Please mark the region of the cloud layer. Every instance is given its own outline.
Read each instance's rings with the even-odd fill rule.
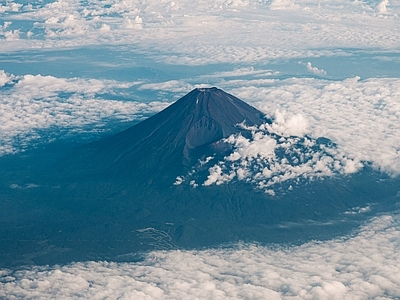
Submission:
[[[350,56],[360,49],[366,53],[376,53],[380,62],[397,61],[400,41],[400,2],[396,0],[355,1],[351,0],[282,0],[126,1],[37,0],[33,1],[3,1],[0,5],[0,59],[20,62],[18,54],[33,51],[112,46],[161,65],[206,66],[196,78],[168,78],[163,82],[149,81],[121,82],[107,80],[43,76],[22,71],[19,76],[0,70],[0,155],[22,150],[32,143],[49,141],[54,133],[95,131],[111,120],[132,120],[160,110],[170,103],[162,102],[142,103],[128,100],[137,92],[146,91],[168,92],[179,97],[209,80],[215,85],[256,106],[275,120],[268,130],[282,136],[282,141],[271,141],[263,128],[255,130],[251,140],[233,136],[230,141],[237,151],[226,159],[225,165],[214,164],[210,170],[219,176],[207,178],[211,183],[232,173],[223,170],[230,162],[236,178],[254,180],[244,162],[272,156],[274,151],[290,145],[293,151],[298,150],[300,141],[308,151],[299,168],[290,170],[286,162],[272,161],[282,173],[263,167],[259,182],[277,175],[281,181],[291,174],[326,175],[334,171],[345,173],[358,168],[358,162],[370,163],[376,168],[395,175],[400,174],[400,78],[373,78],[362,80],[358,77],[335,81],[326,79],[334,72],[334,60],[330,67],[316,60],[321,57]],[[354,236],[326,242],[311,242],[298,247],[277,248],[252,245],[239,245],[231,249],[211,249],[200,251],[151,252],[141,263],[79,262],[63,266],[34,266],[18,270],[0,269],[0,298],[13,299],[80,299],[266,299],[400,299],[400,234],[399,215],[375,218]],[[252,68],[291,58],[307,62],[297,66],[316,78],[279,78],[279,70]],[[328,137],[339,146],[336,151],[312,147],[318,137]],[[347,214],[355,214],[370,210],[368,206],[355,208]],[[231,64],[231,70],[217,72],[220,63]],[[14,185],[15,189],[32,187]],[[290,77],[297,71],[289,70]]]
[[[113,120],[130,121],[158,111],[166,107],[170,103],[160,102],[154,102],[146,103],[126,101],[106,100],[103,96],[116,97],[137,83],[120,83],[108,80],[83,79],[75,78],[69,79],[50,76],[34,75],[15,76],[0,70],[0,95],[1,99],[0,108],[0,155],[17,151],[25,148],[30,141],[36,141],[47,142],[55,132],[63,131],[70,132],[99,130],[106,120]],[[52,132],[40,133],[44,130],[49,130]]]
[[[304,179],[311,180],[336,174],[348,174],[356,172],[362,167],[362,163],[343,154],[327,139],[314,139],[302,135],[307,129],[305,121],[300,115],[296,115],[285,121],[283,114],[277,110],[273,124],[264,124],[250,127],[240,124],[242,128],[251,132],[251,137],[247,138],[240,134],[232,135],[223,141],[232,146],[232,153],[217,162],[212,157],[208,157],[206,161],[200,161],[201,169],[208,168],[209,174],[204,182],[199,182],[192,178],[197,175],[197,166],[185,176],[178,176],[175,186],[186,181],[196,187],[200,184],[205,186],[223,184],[235,180],[251,183],[268,193],[275,195],[274,185],[289,182],[288,188],[291,189],[293,184],[301,183]]]
[[[400,79],[380,79],[372,78],[364,81],[357,77],[339,81],[334,81],[311,79],[297,79],[275,80],[268,85],[260,86],[233,88],[232,93],[243,99],[251,102],[272,117],[277,107],[291,115],[300,114],[308,121],[310,134],[314,137],[328,137],[338,144],[340,150],[352,157],[362,161],[372,162],[374,166],[388,172],[400,174],[400,138],[398,134],[400,130],[400,104],[399,100],[400,88]]]
[[[343,80],[330,80],[314,78],[298,78],[280,79],[276,78],[279,73],[269,70],[243,68],[227,72],[218,72],[214,74],[204,75],[188,80],[173,81],[173,89],[179,91],[189,85],[195,87],[197,82],[212,80],[213,84],[223,89],[256,107],[275,120],[272,128],[279,134],[286,134],[300,136],[306,133],[315,139],[322,137],[330,138],[337,145],[339,152],[352,160],[369,162],[376,168],[391,174],[400,174],[400,103],[399,99],[400,91],[400,78],[373,78],[362,80],[358,77],[350,78]],[[160,89],[166,84],[160,83],[146,87],[156,90]]]
[[[244,68],[226,72],[204,75],[186,80],[173,80],[157,83],[127,82],[75,78],[69,79],[50,76],[32,75],[17,76],[0,71],[0,93],[2,100],[0,107],[2,122],[0,126],[1,153],[14,152],[17,146],[16,139],[21,143],[39,137],[38,129],[59,128],[81,128],[89,123],[95,126],[103,124],[108,119],[133,120],[147,114],[157,112],[170,104],[163,102],[142,103],[130,101],[105,100],[122,95],[134,95],[135,91],[156,91],[162,93],[167,90],[177,96],[182,96],[193,88],[203,86],[199,83],[211,80],[218,86],[257,107],[275,120],[271,130],[281,135],[303,136],[306,132],[311,138],[327,137],[337,144],[339,153],[356,162],[369,162],[376,168],[392,174],[400,174],[400,101],[400,80],[396,78],[371,78],[364,81],[357,77],[339,81],[305,78],[275,79],[276,72],[268,70],[256,70],[252,68]]]
[[[77,47],[88,45],[134,45],[133,49],[150,55],[155,59],[173,64],[197,65],[221,62],[245,62],[294,57],[314,57],[324,55],[344,54],[335,49],[351,48],[386,49],[398,50],[400,31],[399,19],[400,5],[397,1],[382,1],[378,3],[344,0],[339,1],[327,0],[316,3],[305,0],[277,0],[271,1],[227,0],[194,2],[190,1],[131,1],[111,0],[106,3],[96,0],[87,2],[58,0],[45,4],[41,2],[18,4],[8,1],[0,6],[0,18],[5,21],[0,27],[0,36],[3,40],[1,47],[2,53],[20,50]]]
[[[254,299],[390,299],[400,298],[400,230],[399,215],[376,217],[354,236],[325,242],[312,242],[296,247],[275,248],[253,245],[239,245],[230,249],[215,249],[199,251],[179,251],[153,252],[147,255],[144,261],[135,263],[87,262],[75,263],[63,266],[37,266],[13,271],[5,269],[0,271],[0,298],[13,299],[53,298],[74,299]]]

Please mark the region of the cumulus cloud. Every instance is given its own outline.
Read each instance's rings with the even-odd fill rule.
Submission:
[[[6,1],[6,3],[2,3],[0,6],[0,13],[11,12],[18,12],[21,8],[23,5],[19,3],[15,3],[11,1]]]
[[[244,244],[228,249],[215,249],[196,251],[180,251],[150,252],[142,262],[132,263],[97,262],[83,262],[60,266],[35,266],[14,271],[5,269],[0,270],[0,297],[10,299],[30,298],[95,299],[105,298],[138,299],[295,299],[392,299],[400,298],[400,236],[399,215],[377,217],[362,228],[353,236],[322,242],[311,242],[295,247],[269,247]]]
[[[178,177],[176,184],[182,184],[183,181],[192,182],[198,177],[198,170],[204,169],[204,166],[208,167],[208,176],[204,182],[195,182],[206,186],[223,184],[235,180],[251,183],[268,193],[275,195],[274,185],[280,183],[287,182],[291,185],[300,183],[304,179],[310,180],[336,174],[347,174],[356,172],[362,167],[362,163],[356,159],[348,157],[342,153],[326,139],[313,139],[307,136],[299,136],[293,135],[294,132],[299,133],[304,121],[301,116],[294,116],[294,124],[298,123],[301,125],[287,128],[281,124],[284,122],[282,114],[278,110],[276,120],[271,124],[263,124],[259,127],[255,126],[249,127],[242,125],[244,129],[251,131],[251,137],[247,138],[239,134],[233,135],[223,140],[232,146],[232,152],[222,160],[216,161],[211,159],[200,163],[201,168],[197,170],[197,166],[185,176]]]
[[[314,138],[327,137],[337,144],[339,149],[345,156],[357,161],[371,162],[375,167],[393,174],[400,174],[400,126],[400,104],[397,97],[400,92],[400,80],[395,78],[373,78],[362,81],[357,77],[339,81],[305,78],[294,78],[282,80],[270,78],[271,71],[247,68],[223,73],[226,77],[210,75],[216,85],[257,107],[275,120],[270,129],[277,134],[302,136],[306,134]],[[28,75],[17,77],[1,70],[0,75],[0,86],[8,85],[7,89],[0,89],[3,101],[1,105],[2,117],[2,153],[14,151],[13,140],[17,135],[36,136],[32,128],[48,128],[53,125],[67,127],[79,126],[111,117],[125,119],[134,118],[139,114],[159,111],[168,104],[156,102],[148,104],[142,103],[104,100],[101,95],[127,89],[132,86],[139,90],[170,91],[181,96],[195,87],[200,87],[195,82],[204,82],[203,77],[186,80],[174,80],[158,83],[128,83],[102,80],[57,78],[52,76]],[[245,73],[246,79],[239,80],[235,77]],[[83,112],[84,107],[89,111]]]
[[[18,30],[9,30],[11,31],[6,31],[4,34],[5,40],[8,41],[15,40],[19,40],[20,36],[20,31]]]
[[[387,11],[387,6],[389,2],[388,0],[382,0],[377,6],[377,11],[380,13],[386,13]]]
[[[58,49],[91,45],[131,45],[130,49],[163,64],[199,65],[223,63],[261,65],[276,59],[297,58],[310,60],[314,57],[348,55],[347,48],[398,50],[400,36],[399,1],[356,1],[321,0],[317,6],[307,0],[248,1],[240,0],[173,1],[68,1],[54,0],[19,4],[8,0],[0,5],[0,48],[2,54],[37,49]],[[228,250],[152,252],[142,263],[82,262],[64,266],[37,267],[21,270],[0,270],[0,298],[84,298],[171,299],[210,298],[331,299],[336,297],[342,299],[400,298],[399,265],[399,229],[398,216],[377,218],[353,237],[321,243],[309,243],[299,247],[276,249],[251,245],[244,245]],[[215,72],[212,80],[233,94],[257,106],[275,120],[271,127],[255,130],[250,140],[239,136],[230,137],[235,151],[223,165],[215,164],[210,167],[209,185],[233,179],[248,180],[252,171],[243,162],[272,157],[273,170],[264,166],[259,176],[267,184],[274,175],[281,181],[291,174],[300,174],[308,169],[321,174],[339,170],[344,173],[356,170],[360,161],[370,162],[377,168],[393,174],[400,174],[400,109],[399,104],[400,82],[398,78],[349,79],[336,81],[298,78],[279,80],[271,78],[271,71],[239,68],[230,72]],[[43,137],[39,130],[54,127],[80,129],[89,124],[98,124],[109,118],[128,120],[162,109],[169,104],[159,102],[143,103],[108,100],[119,90],[128,90],[132,83],[35,75],[15,76],[0,70],[0,153],[12,152],[27,146],[16,144]],[[175,93],[185,93],[205,79],[174,80],[158,83],[138,83],[137,88],[144,91],[168,89]],[[273,161],[275,150],[284,150],[287,145],[293,145],[292,150],[310,149],[299,168],[285,161]],[[332,153],[328,148],[313,150],[311,145],[321,136],[330,138],[338,145],[337,152]],[[370,206],[353,208],[348,214],[360,214],[369,210]],[[313,73],[323,72],[310,63],[305,66]],[[265,133],[266,129],[283,138],[277,141]],[[27,189],[35,186],[11,185],[12,189]]]
[[[16,8],[10,1],[3,5],[0,11],[6,22],[13,22],[14,28],[0,28],[0,36],[8,36],[8,40],[1,46],[3,51],[10,52],[35,48],[52,48],[81,47],[85,45],[135,45],[131,48],[156,57],[161,61],[175,64],[196,65],[223,62],[253,62],[277,58],[312,57],[344,52],[339,50],[327,50],[326,44],[331,49],[358,48],[379,49],[397,49],[399,42],[399,6],[392,5],[389,13],[386,9],[388,1],[382,1],[374,10],[361,1],[325,1],[317,5],[311,5],[309,1],[297,0],[252,1],[230,0],[192,2],[184,1],[125,1],[113,0],[106,3],[98,0],[88,2],[69,1],[68,5],[63,1],[32,5],[21,4]],[[376,10],[385,12],[385,18],[376,17]],[[12,14],[7,14],[12,10],[17,10]],[[265,32],[269,33],[265,40]],[[30,25],[19,26],[23,23]]]
[[[274,122],[270,126],[270,131],[281,135],[288,136],[302,136],[308,132],[308,122],[304,116],[300,114],[290,115],[285,111],[281,111],[277,109],[274,116]]]
[[[312,62],[307,62],[306,66],[308,71],[311,73],[312,73],[319,76],[327,75],[327,72],[326,71],[322,69],[318,69],[317,67],[313,67],[311,63]]]
[[[2,99],[0,106],[0,114],[2,122],[0,124],[0,155],[17,151],[26,147],[29,141],[41,138],[40,130],[55,128],[75,131],[80,127],[83,131],[92,130],[93,126],[102,124],[105,120],[115,119],[125,121],[141,118],[145,114],[157,112],[166,107],[170,103],[156,102],[144,103],[129,101],[104,100],[103,95],[112,95],[120,90],[125,90],[139,83],[129,82],[121,83],[110,80],[101,80],[73,78],[69,79],[50,76],[33,75],[16,76],[0,71],[0,87],[8,85],[5,89],[0,89],[0,95]],[[91,123],[90,128],[83,128]]]
[[[335,81],[316,79],[294,79],[276,80],[263,86],[241,87],[232,88],[230,92],[242,99],[248,101],[269,115],[274,116],[277,107],[293,115],[300,114],[307,120],[309,133],[313,138],[327,137],[338,145],[338,149],[350,157],[360,161],[370,162],[378,169],[394,174],[400,174],[400,115],[400,105],[398,98],[400,91],[400,80],[396,78],[373,78],[365,80],[356,77],[340,81]]]
[[[10,74],[7,74],[4,70],[0,70],[0,87],[2,87],[7,84],[10,84],[13,80],[16,77]]]
[[[371,211],[371,207],[369,204],[368,206],[362,207],[355,207],[350,210],[345,212],[344,214],[352,215],[359,214],[367,213],[367,212]]]
[[[131,18],[127,17],[124,18],[124,23],[123,23],[125,28],[130,29],[142,29],[143,27],[142,25],[143,21],[141,17],[137,16],[134,16],[136,17],[132,20]]]

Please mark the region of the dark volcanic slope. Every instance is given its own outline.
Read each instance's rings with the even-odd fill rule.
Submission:
[[[222,156],[230,149],[220,139],[235,133],[247,134],[236,124],[244,122],[251,126],[271,121],[263,118],[262,113],[238,99],[216,88],[194,90],[158,114],[114,136],[82,147],[68,156],[64,147],[55,145],[51,148],[0,158],[0,267],[28,264],[54,264],[86,260],[132,260],[136,254],[146,250],[208,247],[239,241],[269,243],[299,243],[312,239],[326,239],[348,232],[367,217],[395,208],[399,200],[399,181],[367,168],[350,176],[337,176],[323,180],[303,181],[291,189],[285,188],[275,196],[271,196],[243,181],[219,185],[193,187],[188,184],[173,185],[177,175],[185,174],[197,160],[216,154]],[[60,157],[68,157],[62,169]],[[365,213],[354,213],[364,207],[368,208]]]
[[[107,139],[91,144],[87,149],[91,159],[85,158],[83,165],[88,161],[99,167],[124,173],[126,172],[133,173],[140,171],[146,171],[157,170],[157,174],[169,170],[182,171],[183,166],[191,166],[200,159],[218,152],[223,153],[224,147],[219,140],[232,134],[242,131],[238,124],[244,122],[248,125],[258,125],[267,121],[261,112],[237,98],[217,88],[197,88],[159,113],[128,129]]]

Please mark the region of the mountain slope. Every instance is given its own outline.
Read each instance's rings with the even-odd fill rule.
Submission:
[[[264,118],[262,113],[233,96],[215,88],[194,90],[161,112],[122,132],[105,139],[85,145],[67,155],[63,146],[40,150],[0,159],[2,178],[0,185],[0,250],[0,266],[24,264],[53,264],[89,260],[133,260],[140,252],[149,250],[210,247],[239,242],[298,244],[313,239],[328,239],[349,232],[368,218],[383,212],[396,210],[400,199],[399,178],[392,178],[366,166],[351,174],[334,172],[345,159],[341,156],[335,160],[334,145],[324,138],[315,140],[309,137],[284,137],[269,131],[272,121]],[[204,180],[216,175],[220,178],[207,185]],[[260,130],[250,130],[238,125],[243,122]],[[260,187],[261,183],[277,192],[269,193]],[[211,156],[215,157],[207,162],[198,163]],[[177,175],[184,182],[177,185]],[[199,179],[197,186],[190,182]],[[232,174],[231,181],[224,180]]]
[[[133,175],[142,171],[141,177],[146,176],[143,172],[149,173],[154,177],[154,170],[158,173],[164,172],[178,174],[186,167],[190,167],[198,161],[216,153],[223,155],[227,149],[227,145],[221,142],[222,139],[239,132],[247,133],[237,125],[243,123],[250,125],[258,125],[270,121],[265,119],[262,113],[239,99],[217,88],[199,88],[192,91],[159,113],[124,131],[109,138],[88,145],[84,150],[91,154],[89,160],[86,156],[84,164],[90,160],[93,166],[107,169],[111,172]]]

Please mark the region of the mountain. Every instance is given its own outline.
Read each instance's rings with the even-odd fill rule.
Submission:
[[[159,113],[115,135],[77,148],[71,151],[62,145],[50,147],[0,159],[0,170],[2,178],[0,185],[0,265],[5,266],[28,264],[51,264],[87,260],[107,260],[120,261],[138,259],[138,253],[151,250],[212,247],[240,242],[299,244],[312,239],[328,239],[351,231],[364,220],[381,212],[395,209],[399,199],[399,179],[390,177],[367,166],[350,175],[339,174],[311,179],[303,176],[293,177],[294,171],[309,165],[315,158],[322,157],[322,161],[332,161],[333,144],[324,138],[317,139],[280,136],[265,129],[264,137],[256,134],[256,140],[266,139],[268,143],[252,150],[263,151],[271,145],[275,146],[267,151],[272,155],[263,161],[257,154],[246,160],[237,160],[233,155],[235,145],[225,139],[232,136],[250,140],[254,133],[245,126],[267,128],[272,122],[259,111],[235,97],[216,88],[202,88],[194,90]],[[248,180],[234,179],[209,185],[201,184],[213,169],[225,167],[221,161],[242,169],[255,161],[254,173],[248,173]],[[289,171],[276,177],[287,181],[274,180],[276,194],[267,193],[251,180],[264,175],[266,169]],[[176,184],[177,177],[187,175],[191,178],[184,184]],[[326,147],[332,147],[322,156],[317,156]],[[191,176],[200,182],[194,186]]]
[[[158,174],[170,174],[177,175],[195,164],[200,160],[215,154],[223,155],[229,150],[227,144],[223,143],[222,139],[238,133],[245,135],[249,133],[237,125],[244,123],[249,126],[258,125],[272,121],[265,118],[263,113],[235,97],[219,89],[214,88],[199,88],[195,89],[159,113],[124,131],[106,139],[91,144],[84,147],[84,165],[91,161],[91,167],[105,169],[109,172],[120,175],[134,177],[138,180],[151,175],[152,179]],[[140,176],[134,175],[140,172]]]

